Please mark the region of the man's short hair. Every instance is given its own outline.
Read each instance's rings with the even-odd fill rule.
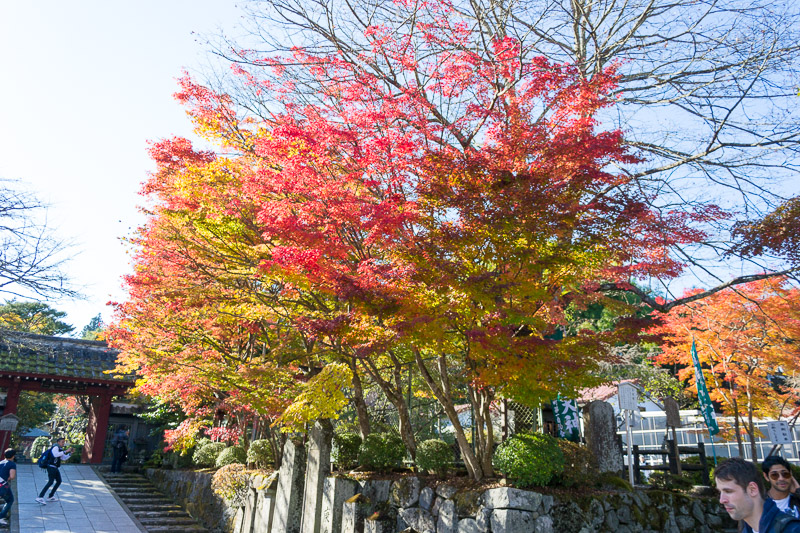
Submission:
[[[776,465],[784,466],[791,474],[792,470],[790,463],[783,458],[777,455],[770,455],[762,462],[761,467],[762,471],[766,474],[768,474],[771,468]]]
[[[66,441],[66,438],[64,437],[57,437],[55,440],[56,443],[63,441]]]
[[[762,498],[766,498],[766,492],[762,481],[762,477],[754,464],[741,458],[735,457],[721,462],[714,471],[714,478],[726,481],[732,480],[738,485],[746,490],[750,483],[755,483]]]
[[[16,451],[12,448],[10,448],[5,450],[4,455],[5,458],[10,460],[11,459],[16,455]]]

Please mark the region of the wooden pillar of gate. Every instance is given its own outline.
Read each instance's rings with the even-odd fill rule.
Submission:
[[[3,409],[3,415],[16,414],[19,401],[21,386],[19,378],[17,378],[8,385],[6,396],[5,405]],[[0,431],[0,457],[10,442],[11,431]]]
[[[82,463],[98,464],[102,462],[106,438],[108,430],[112,396],[110,391],[97,396],[90,397],[90,410],[86,438],[81,460]]]

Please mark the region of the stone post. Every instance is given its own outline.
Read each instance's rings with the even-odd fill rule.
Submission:
[[[340,533],[342,526],[342,520],[343,506],[345,502],[359,492],[359,486],[356,481],[344,478],[332,477],[327,477],[324,481],[321,519],[321,533]]]
[[[255,510],[253,533],[269,533],[271,529],[276,496],[277,474],[273,473],[258,486],[256,487],[257,495]]]
[[[283,457],[279,473],[279,479],[272,522],[271,533],[300,533],[300,527],[302,512],[302,498],[306,460],[305,446],[301,443],[296,443],[290,439],[287,439],[283,449]]]
[[[598,462],[598,468],[600,472],[619,472],[624,469],[624,465],[621,445],[616,433],[616,421],[613,408],[609,403],[602,401],[592,401],[584,407],[584,424],[587,447],[592,451]]]
[[[320,533],[321,516],[323,497],[323,488],[326,477],[330,475],[330,466],[331,444],[333,433],[333,425],[327,418],[316,422],[310,434],[310,443],[307,462],[303,500],[303,510],[300,529],[301,533]]]
[[[256,490],[251,487],[248,491],[243,510],[243,515],[240,533],[253,533],[256,509],[256,504],[258,496]]]
[[[365,519],[369,511],[371,504],[370,500],[362,494],[357,494],[345,502],[343,506],[341,533],[364,533]]]

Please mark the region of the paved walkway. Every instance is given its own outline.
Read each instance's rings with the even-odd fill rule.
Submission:
[[[11,523],[11,533],[96,533],[104,532],[137,533],[143,531],[92,468],[87,465],[65,465],[61,467],[62,483],[56,494],[60,501],[41,505],[34,500],[48,479],[46,473],[35,465],[19,465],[17,475],[17,488],[15,506]]]

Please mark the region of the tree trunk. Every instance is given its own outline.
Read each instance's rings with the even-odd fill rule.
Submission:
[[[733,399],[734,417],[734,423],[735,433],[739,454],[740,458],[744,456],[744,447],[741,436],[741,431],[740,418],[738,408],[738,402],[734,395]]]
[[[354,392],[353,399],[359,425],[359,433],[363,441],[370,432],[370,422],[366,403],[363,394],[363,388],[359,373],[356,365],[355,358],[348,358],[348,364],[353,375],[352,383]]]
[[[488,475],[484,470],[482,462],[477,459],[461,425],[450,391],[449,379],[447,373],[446,357],[440,353],[438,358],[439,374],[439,382],[429,371],[418,349],[414,348],[415,359],[424,380],[442,407],[446,415],[453,426],[456,440],[469,475],[476,481],[480,481]]]
[[[373,381],[378,384],[390,402],[394,405],[398,412],[399,426],[400,435],[413,461],[416,457],[416,442],[411,423],[411,419],[409,409],[403,394],[402,369],[402,364],[394,355],[390,353],[393,363],[392,374],[395,382],[393,383],[383,378],[372,360],[365,358],[360,361]]]
[[[751,459],[753,463],[757,463],[757,448],[755,440],[755,429],[753,419],[754,411],[753,407],[749,387],[749,383],[747,387],[748,402],[747,406],[748,412],[748,425],[747,429],[750,443],[751,453]]]

